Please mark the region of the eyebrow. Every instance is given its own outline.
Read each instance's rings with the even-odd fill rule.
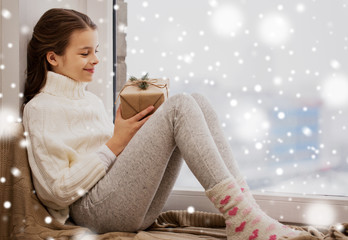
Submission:
[[[87,47],[83,47],[79,48],[79,50],[92,49],[93,49],[93,47],[85,46]],[[99,47],[99,43],[96,47],[97,49]]]

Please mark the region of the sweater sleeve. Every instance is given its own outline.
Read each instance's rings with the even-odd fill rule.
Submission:
[[[112,165],[116,160],[116,156],[106,145],[102,145],[98,150],[97,153],[100,159],[103,163],[106,171],[108,171]]]
[[[33,176],[34,185],[38,196],[45,205],[53,209],[63,209],[67,207],[79,198],[99,181],[105,174],[104,165],[97,154],[97,150],[90,152],[77,152],[73,146],[75,144],[74,137],[69,128],[69,123],[55,119],[58,115],[51,114],[52,110],[41,109],[27,104],[24,111],[23,121],[25,129],[28,134],[28,153],[29,161]]]

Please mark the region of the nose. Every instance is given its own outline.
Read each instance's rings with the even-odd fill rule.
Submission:
[[[98,59],[97,55],[94,54],[94,56],[91,60],[91,62],[93,65],[97,65],[99,62],[99,57]]]

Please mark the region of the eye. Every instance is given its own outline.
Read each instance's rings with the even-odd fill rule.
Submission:
[[[96,50],[95,49],[95,53],[98,53],[100,51]]]
[[[80,55],[84,56],[88,56],[88,53],[81,53]]]

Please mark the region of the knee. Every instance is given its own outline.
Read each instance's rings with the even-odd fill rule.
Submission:
[[[178,93],[180,94],[176,94],[172,96],[167,100],[169,101],[180,102],[184,102],[188,100],[191,101],[189,100],[193,98],[192,97],[190,94],[184,93]]]
[[[191,95],[199,105],[206,105],[209,101],[207,97],[199,93],[195,93],[191,94]]]
[[[195,99],[206,99],[206,97],[200,93],[192,93],[191,96]]]
[[[171,97],[167,100],[168,104],[175,107],[177,110],[177,108],[181,108],[185,106],[187,107],[189,105],[196,104],[195,100],[194,99],[190,94],[184,93],[179,93],[181,94],[177,94]]]
[[[169,117],[170,121],[171,120],[179,119],[182,116],[187,116],[189,113],[191,116],[200,112],[200,107],[192,96],[189,94],[181,93],[183,94],[177,94],[171,97],[157,110],[159,114],[163,112],[165,113],[164,116]]]

